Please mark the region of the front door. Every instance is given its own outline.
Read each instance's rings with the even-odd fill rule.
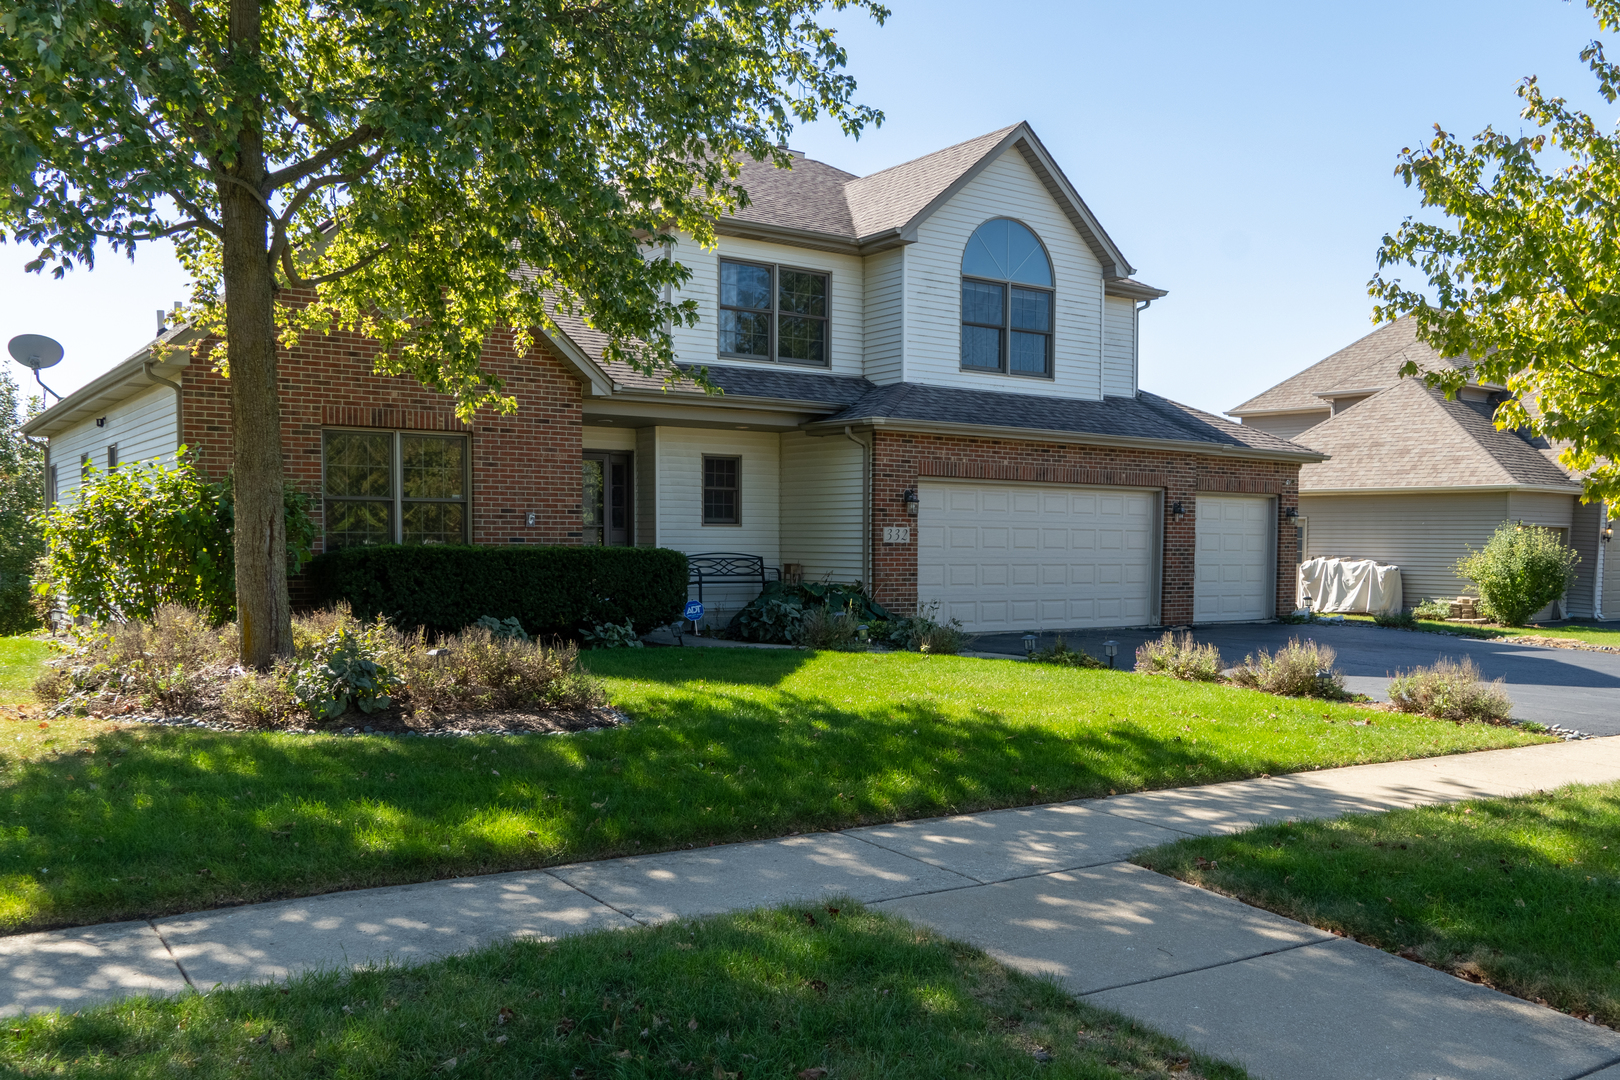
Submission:
[[[583,543],[587,545],[630,545],[633,541],[630,500],[631,496],[630,453],[586,452],[582,464],[582,509]]]

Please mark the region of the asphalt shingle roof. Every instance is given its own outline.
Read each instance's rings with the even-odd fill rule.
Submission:
[[[849,406],[871,391],[875,385],[863,378],[802,371],[789,368],[763,368],[708,365],[708,378],[729,396],[818,404],[830,410]],[[606,368],[615,383],[629,390],[648,391],[664,391],[674,394],[702,396],[704,392],[688,379],[670,379],[642,374],[620,363]],[[683,365],[683,369],[690,370],[691,365]]]
[[[878,387],[826,422],[845,423],[876,419],[903,420],[974,427],[1012,428],[1183,443],[1203,443],[1213,447],[1308,454],[1305,448],[1255,428],[1247,427],[1143,391],[1134,397],[1109,397],[1096,401],[906,383]]]
[[[1416,322],[1408,316],[1381,327],[1346,347],[1227,412],[1232,415],[1266,412],[1327,410],[1330,404],[1319,393],[1343,390],[1381,390],[1395,385],[1399,380],[1398,369],[1410,358],[1424,371],[1467,366],[1465,361],[1442,359],[1436,351],[1416,338]]]
[[[1489,407],[1446,398],[1416,378],[1405,379],[1296,436],[1295,442],[1332,456],[1328,460],[1301,467],[1300,492],[1361,489],[1372,490],[1519,486],[1579,489],[1579,485],[1545,452],[1514,432],[1498,430],[1491,421]]]

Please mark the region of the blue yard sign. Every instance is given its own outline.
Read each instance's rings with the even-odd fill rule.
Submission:
[[[687,620],[695,622],[703,617],[704,613],[704,607],[702,603],[695,600],[691,600],[686,603],[683,613],[683,617]]]

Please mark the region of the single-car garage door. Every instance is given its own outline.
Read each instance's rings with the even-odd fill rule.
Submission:
[[[1155,620],[1154,590],[1156,492],[1055,486],[923,482],[919,484],[918,549],[919,600],[940,602],[939,618],[956,618],[971,632],[1147,625]]]
[[[1274,613],[1272,501],[1269,497],[1198,495],[1196,505],[1196,533],[1194,622],[1244,621],[1270,618]]]

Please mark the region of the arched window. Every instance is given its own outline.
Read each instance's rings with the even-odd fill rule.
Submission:
[[[961,367],[966,370],[1044,377],[1052,375],[1053,277],[1051,264],[1039,240],[1025,225],[1009,219],[994,219],[981,225],[969,240],[962,260]]]

